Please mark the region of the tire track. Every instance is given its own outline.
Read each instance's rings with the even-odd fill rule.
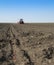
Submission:
[[[28,58],[28,62],[24,64],[27,65],[34,65],[34,63],[32,62],[30,57],[27,51],[22,49],[20,46],[20,51],[24,52],[23,53],[23,55],[27,60]],[[20,45],[20,41],[18,40],[17,35],[18,34],[12,25],[12,33],[16,40],[19,44],[17,45]],[[13,33],[13,31],[14,31],[14,32]],[[17,48],[16,47],[16,49],[17,49]],[[16,50],[16,52],[17,52],[17,51]],[[16,53],[16,55],[17,55],[17,54]]]
[[[13,59],[13,47],[10,41],[11,41],[10,38],[11,38],[10,31],[10,26],[7,27],[6,25],[7,28],[5,32],[4,30],[5,34],[4,34],[3,33],[3,30],[2,32],[3,36],[4,35],[5,35],[6,38],[2,38],[0,41],[0,52],[1,50],[0,54],[2,54],[2,56],[0,56],[0,65],[15,65],[12,59]],[[5,28],[4,27],[4,29],[5,29]]]
[[[18,65],[19,61],[18,61],[20,59],[21,60],[20,63],[21,63],[21,61],[24,62],[23,65],[34,65],[34,63],[31,60],[30,56],[29,56],[28,52],[26,50],[22,49],[21,44],[20,44],[20,41],[18,37],[18,32],[15,29],[13,25],[9,25],[9,26],[8,25],[6,31],[5,31],[6,39],[2,39],[0,40],[0,43],[3,43],[4,42],[6,45],[3,44],[1,47],[1,48],[6,47],[8,45],[9,45],[7,49],[7,52],[5,50],[2,50],[3,56],[0,58],[0,62],[3,62],[4,63],[4,62],[7,62],[7,65]],[[28,62],[22,61],[22,60],[24,60],[24,57],[26,58],[26,60],[28,60]],[[9,50],[9,46],[11,50]],[[7,55],[7,53],[9,54]],[[4,65],[6,65],[5,63]],[[21,65],[21,64],[19,64],[19,65]],[[3,64],[0,64],[3,65]],[[7,42],[7,44],[6,43]],[[9,52],[10,51],[10,53]],[[9,51],[8,51],[9,50]],[[7,56],[6,55],[7,55]],[[22,57],[23,57],[23,58]]]

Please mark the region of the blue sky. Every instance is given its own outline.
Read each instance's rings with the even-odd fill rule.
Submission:
[[[54,0],[0,0],[0,23],[3,22],[8,22],[17,23],[15,22],[19,21],[20,18],[23,18],[25,22],[38,22],[36,23],[41,22],[54,22]]]

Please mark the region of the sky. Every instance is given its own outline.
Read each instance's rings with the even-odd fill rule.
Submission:
[[[27,23],[46,23],[44,22],[49,23],[50,23],[54,22],[54,0],[0,0],[0,23],[14,23],[18,22],[21,18]]]

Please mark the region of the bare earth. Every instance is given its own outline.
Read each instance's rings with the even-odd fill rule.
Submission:
[[[49,23],[43,24],[44,23],[40,24],[41,23],[37,24],[0,24],[0,65],[54,65],[54,24],[52,23],[53,24]]]

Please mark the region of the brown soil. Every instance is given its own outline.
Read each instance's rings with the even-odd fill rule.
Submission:
[[[0,65],[54,65],[54,24],[0,24]]]

